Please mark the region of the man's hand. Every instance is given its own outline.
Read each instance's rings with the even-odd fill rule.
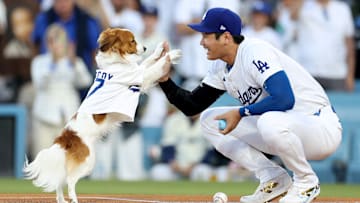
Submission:
[[[163,82],[167,81],[170,77],[171,73],[171,60],[169,55],[166,56],[166,61],[164,66],[163,67],[163,76],[160,78],[159,78],[158,82]]]
[[[221,120],[221,119],[225,120],[227,124],[224,130],[220,130],[219,128],[220,133],[224,134],[225,135],[232,131],[238,124],[241,119],[241,115],[240,114],[239,109],[234,109],[222,114],[215,117],[215,120]]]
[[[165,40],[162,44],[162,51],[159,58],[157,60],[162,57],[166,55],[166,53],[168,53],[170,49],[169,47],[169,43],[166,41]]]

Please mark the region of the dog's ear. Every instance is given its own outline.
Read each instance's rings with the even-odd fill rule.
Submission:
[[[100,35],[97,41],[99,46],[99,50],[103,52],[107,52],[113,46],[114,42],[114,41],[116,37],[113,31],[113,29],[109,28],[105,30],[100,34]]]
[[[110,28],[107,29],[100,33],[100,34],[97,41],[99,47],[98,47],[100,51],[105,52],[107,51],[109,47],[109,43],[106,39],[107,33],[108,33]]]
[[[137,48],[136,50],[137,43],[133,34],[128,30],[120,30],[118,36],[117,34],[119,44],[114,45],[114,49],[117,49],[121,56],[122,55],[129,54],[133,54],[137,53]]]

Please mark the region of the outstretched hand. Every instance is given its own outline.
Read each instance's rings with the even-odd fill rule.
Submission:
[[[171,60],[169,55],[166,56],[166,61],[163,67],[163,73],[164,73],[162,77],[160,78],[159,78],[158,82],[163,82],[167,81],[170,77],[171,73]]]
[[[166,41],[162,43],[163,48],[162,52],[160,56],[161,57],[165,56],[166,57],[166,61],[164,66],[163,67],[163,76],[160,78],[159,78],[158,82],[163,82],[168,81],[171,75],[171,64],[177,62],[181,56],[181,50],[174,50],[170,51],[169,45],[170,44]]]
[[[168,53],[170,48],[169,47],[169,43],[166,41],[165,40],[162,44],[162,51],[159,58],[158,59],[166,55],[166,53]]]
[[[226,125],[225,129],[221,130],[219,128],[220,133],[221,133],[225,135],[232,131],[238,124],[241,119],[241,117],[240,113],[238,109],[233,109],[223,114],[219,115],[214,118],[216,120],[222,120],[222,119],[226,121]]]

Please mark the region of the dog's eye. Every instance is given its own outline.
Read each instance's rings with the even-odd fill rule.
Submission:
[[[135,39],[134,39],[130,42],[132,43],[136,43]]]

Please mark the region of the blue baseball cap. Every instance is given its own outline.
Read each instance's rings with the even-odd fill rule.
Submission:
[[[263,1],[257,1],[253,4],[252,8],[252,12],[262,13],[267,15],[271,15],[272,13],[272,9],[270,5],[270,4],[267,3]]]
[[[241,34],[241,30],[242,24],[240,17],[237,14],[230,10],[225,8],[212,8],[207,11],[204,15],[201,22],[199,23],[195,23],[187,25],[194,30],[204,33],[222,33],[226,31],[230,32],[231,34],[232,35],[237,36]]]
[[[148,6],[142,5],[140,8],[140,10],[141,14],[145,15],[158,16],[158,10],[157,8],[152,6]]]

